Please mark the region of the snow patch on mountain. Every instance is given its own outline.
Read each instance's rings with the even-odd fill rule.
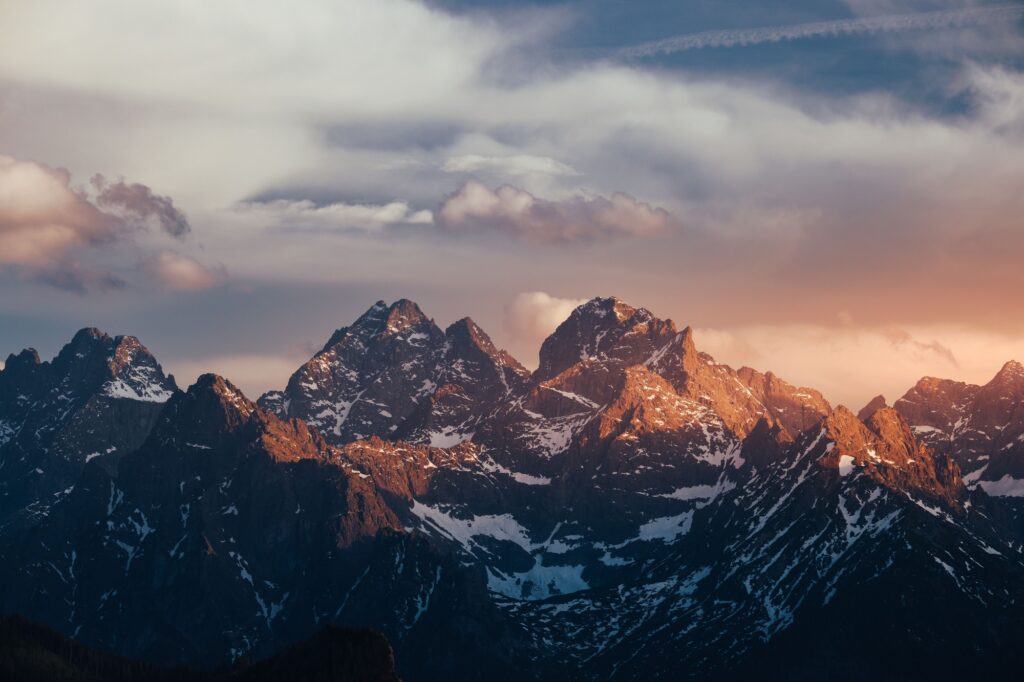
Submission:
[[[987,494],[993,497],[1024,497],[1024,479],[1016,479],[1008,474],[996,481],[978,481],[978,486],[982,488]]]
[[[635,539],[649,541],[658,540],[664,542],[672,541],[689,532],[693,521],[694,512],[690,510],[678,515],[656,518],[641,525]]]

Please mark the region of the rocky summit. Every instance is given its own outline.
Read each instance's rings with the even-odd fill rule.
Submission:
[[[0,610],[26,615],[88,645],[151,663],[213,665],[270,657],[332,625],[374,628],[391,642],[399,675],[408,680],[485,680],[817,679],[842,671],[851,680],[1004,678],[1017,669],[1012,643],[1024,634],[1024,369],[1011,361],[984,387],[926,377],[891,406],[880,395],[856,414],[767,371],[728,367],[697,348],[692,331],[614,298],[596,298],[578,307],[542,344],[536,371],[527,370],[467,317],[442,329],[412,301],[379,302],[335,334],[277,390],[252,401],[226,378],[207,373],[183,392],[136,339],[83,330],[49,363],[30,350],[9,357],[0,379]]]

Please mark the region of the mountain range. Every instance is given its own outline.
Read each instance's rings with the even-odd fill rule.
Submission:
[[[954,679],[1009,676],[1019,669],[1015,645],[1024,631],[1024,368],[1011,361],[984,387],[925,377],[890,407],[881,395],[856,413],[766,371],[727,367],[696,348],[692,331],[614,298],[595,298],[576,309],[541,345],[538,368],[529,372],[467,317],[442,330],[411,301],[379,302],[332,336],[282,387],[253,401],[223,377],[207,373],[183,391],[138,340],[85,328],[48,363],[30,349],[9,357],[0,375],[0,610],[38,620],[86,645],[156,664],[216,665],[270,656],[333,624],[373,628],[389,638],[403,680],[644,679]]]

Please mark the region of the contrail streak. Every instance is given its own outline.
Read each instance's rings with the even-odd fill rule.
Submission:
[[[633,59],[704,48],[751,45],[822,36],[832,36],[867,33],[945,28],[1016,18],[1024,13],[1024,4],[1004,4],[954,10],[945,10],[908,14],[859,18],[733,30],[715,30],[666,38],[620,49],[616,53],[620,58]]]

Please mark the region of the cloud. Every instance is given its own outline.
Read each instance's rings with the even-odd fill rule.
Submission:
[[[58,0],[41,0],[17,8],[0,2],[0,24],[6,28],[0,47],[0,74],[22,81],[36,81],[182,105],[215,103],[230,113],[236,125],[253,117],[312,116],[343,109],[353,116],[371,120],[418,108],[427,117],[423,103],[469,86],[478,75],[480,64],[498,54],[529,28],[513,31],[496,23],[453,17],[412,0],[310,0],[299,14],[272,2],[214,3],[201,12],[173,3],[161,3],[129,11],[124,0],[98,0],[89,10]],[[341,66],[346,66],[344,87],[335,87]],[[63,40],[40,40],[39,36],[64,36]],[[45,63],[37,61],[42,54],[50,56]],[[144,30],[145,40],[133,37]]]
[[[744,365],[772,371],[788,381],[821,390],[829,400],[856,409],[882,392],[891,403],[900,397],[923,376],[933,376],[982,384],[988,381],[1007,360],[1024,357],[1024,338],[966,328],[933,326],[896,329],[885,327],[840,328],[815,325],[761,325],[724,329],[695,329],[695,342],[700,350],[710,353],[716,360],[737,367]]]
[[[52,267],[40,268],[28,271],[29,276],[33,280],[64,291],[82,294],[90,292],[103,292],[123,289],[128,285],[123,279],[113,273],[94,268],[87,267],[74,262],[64,261]]]
[[[97,273],[74,263],[70,259],[74,250],[112,240],[118,236],[121,226],[117,220],[101,211],[70,186],[70,176],[67,171],[32,162],[22,161],[9,156],[0,156],[0,266],[13,267],[30,278],[64,289],[113,288],[119,285],[115,277]]]
[[[0,263],[38,267],[51,266],[60,261],[72,247],[98,243],[113,237],[119,227],[118,223],[99,210],[70,186],[70,175],[66,170],[51,168],[42,164],[18,160],[8,156],[0,156]]]
[[[921,341],[915,338],[906,330],[890,327],[879,330],[880,334],[889,340],[894,347],[909,345],[918,351],[926,353],[932,353],[953,367],[959,367],[955,354],[948,347],[937,341]]]
[[[620,58],[633,59],[705,48],[742,46],[795,40],[814,37],[847,35],[851,34],[950,28],[985,22],[1014,21],[1024,13],[1024,5],[1004,4],[960,9],[889,15],[761,27],[735,30],[715,30],[666,38],[620,49],[615,53]]]
[[[301,14],[270,2],[247,3],[244,21],[233,3],[214,3],[199,14],[176,3],[158,3],[130,13],[121,1],[101,0],[81,6],[42,0],[0,6],[0,72],[12,93],[0,131],[0,146],[34,150],[78,168],[114,168],[166,192],[212,229],[203,235],[206,248],[238,275],[283,286],[299,281],[400,282],[468,305],[484,305],[482,293],[463,286],[468,272],[502,297],[527,288],[588,293],[597,288],[650,304],[676,296],[687,321],[704,326],[835,321],[836,310],[847,310],[858,325],[906,327],[955,321],[1003,329],[1024,325],[1022,249],[1024,142],[1019,64],[965,66],[962,81],[945,77],[974,53],[947,49],[892,63],[909,80],[920,79],[935,99],[907,101],[874,66],[905,56],[864,44],[807,80],[806,52],[793,49],[778,69],[729,59],[708,72],[701,59],[622,64],[549,61],[551,50],[505,59],[522,34],[479,13],[454,19],[413,2],[309,1]],[[486,240],[417,240],[352,240],[340,249],[334,235],[233,229],[245,222],[232,208],[240,198],[262,195],[311,198],[319,206],[356,197],[377,208],[399,194],[410,207],[432,206],[456,184],[444,164],[481,163],[480,174],[508,172],[464,157],[491,159],[519,156],[555,159],[577,170],[599,196],[622,189],[685,220],[686,231],[657,241],[625,240],[577,251],[497,248]],[[529,195],[555,200],[573,193],[579,175],[528,175],[509,179]],[[339,64],[351,64],[344,87],[333,87]],[[979,40],[1007,27],[977,24]],[[281,188],[322,188],[323,193],[272,193]],[[903,38],[946,35],[944,31],[899,35]],[[438,271],[455,261],[459,277]],[[507,180],[485,176],[491,188]]]
[[[239,204],[237,210],[254,217],[268,225],[299,229],[342,230],[373,232],[395,225],[418,225],[431,224],[434,220],[429,210],[414,210],[405,202],[396,201],[385,204],[355,204],[339,202],[319,206],[308,200],[290,200],[278,199],[267,201],[252,201]]]
[[[575,308],[585,303],[587,299],[575,299],[555,297],[541,291],[519,293],[504,309],[504,325],[506,330],[513,338],[513,342],[519,347],[528,347],[536,351],[542,341],[554,331],[562,322],[566,320]]]
[[[443,201],[435,214],[435,219],[439,226],[451,233],[471,233],[487,230],[516,237],[533,244],[558,243],[654,235],[666,232],[676,224],[667,211],[639,201],[624,193],[615,193],[609,198],[597,195],[580,195],[564,200],[544,200],[514,186],[504,185],[492,190],[476,180],[469,180]]]
[[[226,271],[222,268],[209,268],[190,257],[167,249],[154,255],[143,262],[140,266],[150,278],[169,289],[181,291],[192,291],[206,289],[222,283],[226,278]]]
[[[127,184],[122,180],[115,183],[108,182],[104,176],[98,174],[93,177],[91,182],[96,193],[96,204],[103,210],[146,227],[153,225],[167,234],[179,239],[191,232],[191,227],[185,214],[175,207],[170,197],[155,195],[149,187],[137,183]]]
[[[151,256],[139,255],[134,239],[136,232],[154,229],[178,239],[185,238],[191,228],[186,218],[169,197],[155,195],[145,184],[111,183],[98,174],[92,180],[95,197],[72,185],[70,172],[43,164],[0,155],[0,266],[6,266],[27,279],[71,292],[107,291],[125,288],[126,281],[110,269],[89,262],[103,259],[95,246],[131,244],[134,254],[122,253],[123,258],[139,262],[140,269],[171,289],[194,289],[207,288],[223,280],[225,272],[207,269],[192,258],[169,251],[162,251]]]
[[[578,171],[570,166],[549,157],[520,154],[501,156],[485,156],[477,154],[468,154],[449,158],[442,167],[443,171],[453,173],[474,173],[482,171],[492,171],[512,175],[523,175],[538,174],[558,176],[572,176],[579,175]]]

